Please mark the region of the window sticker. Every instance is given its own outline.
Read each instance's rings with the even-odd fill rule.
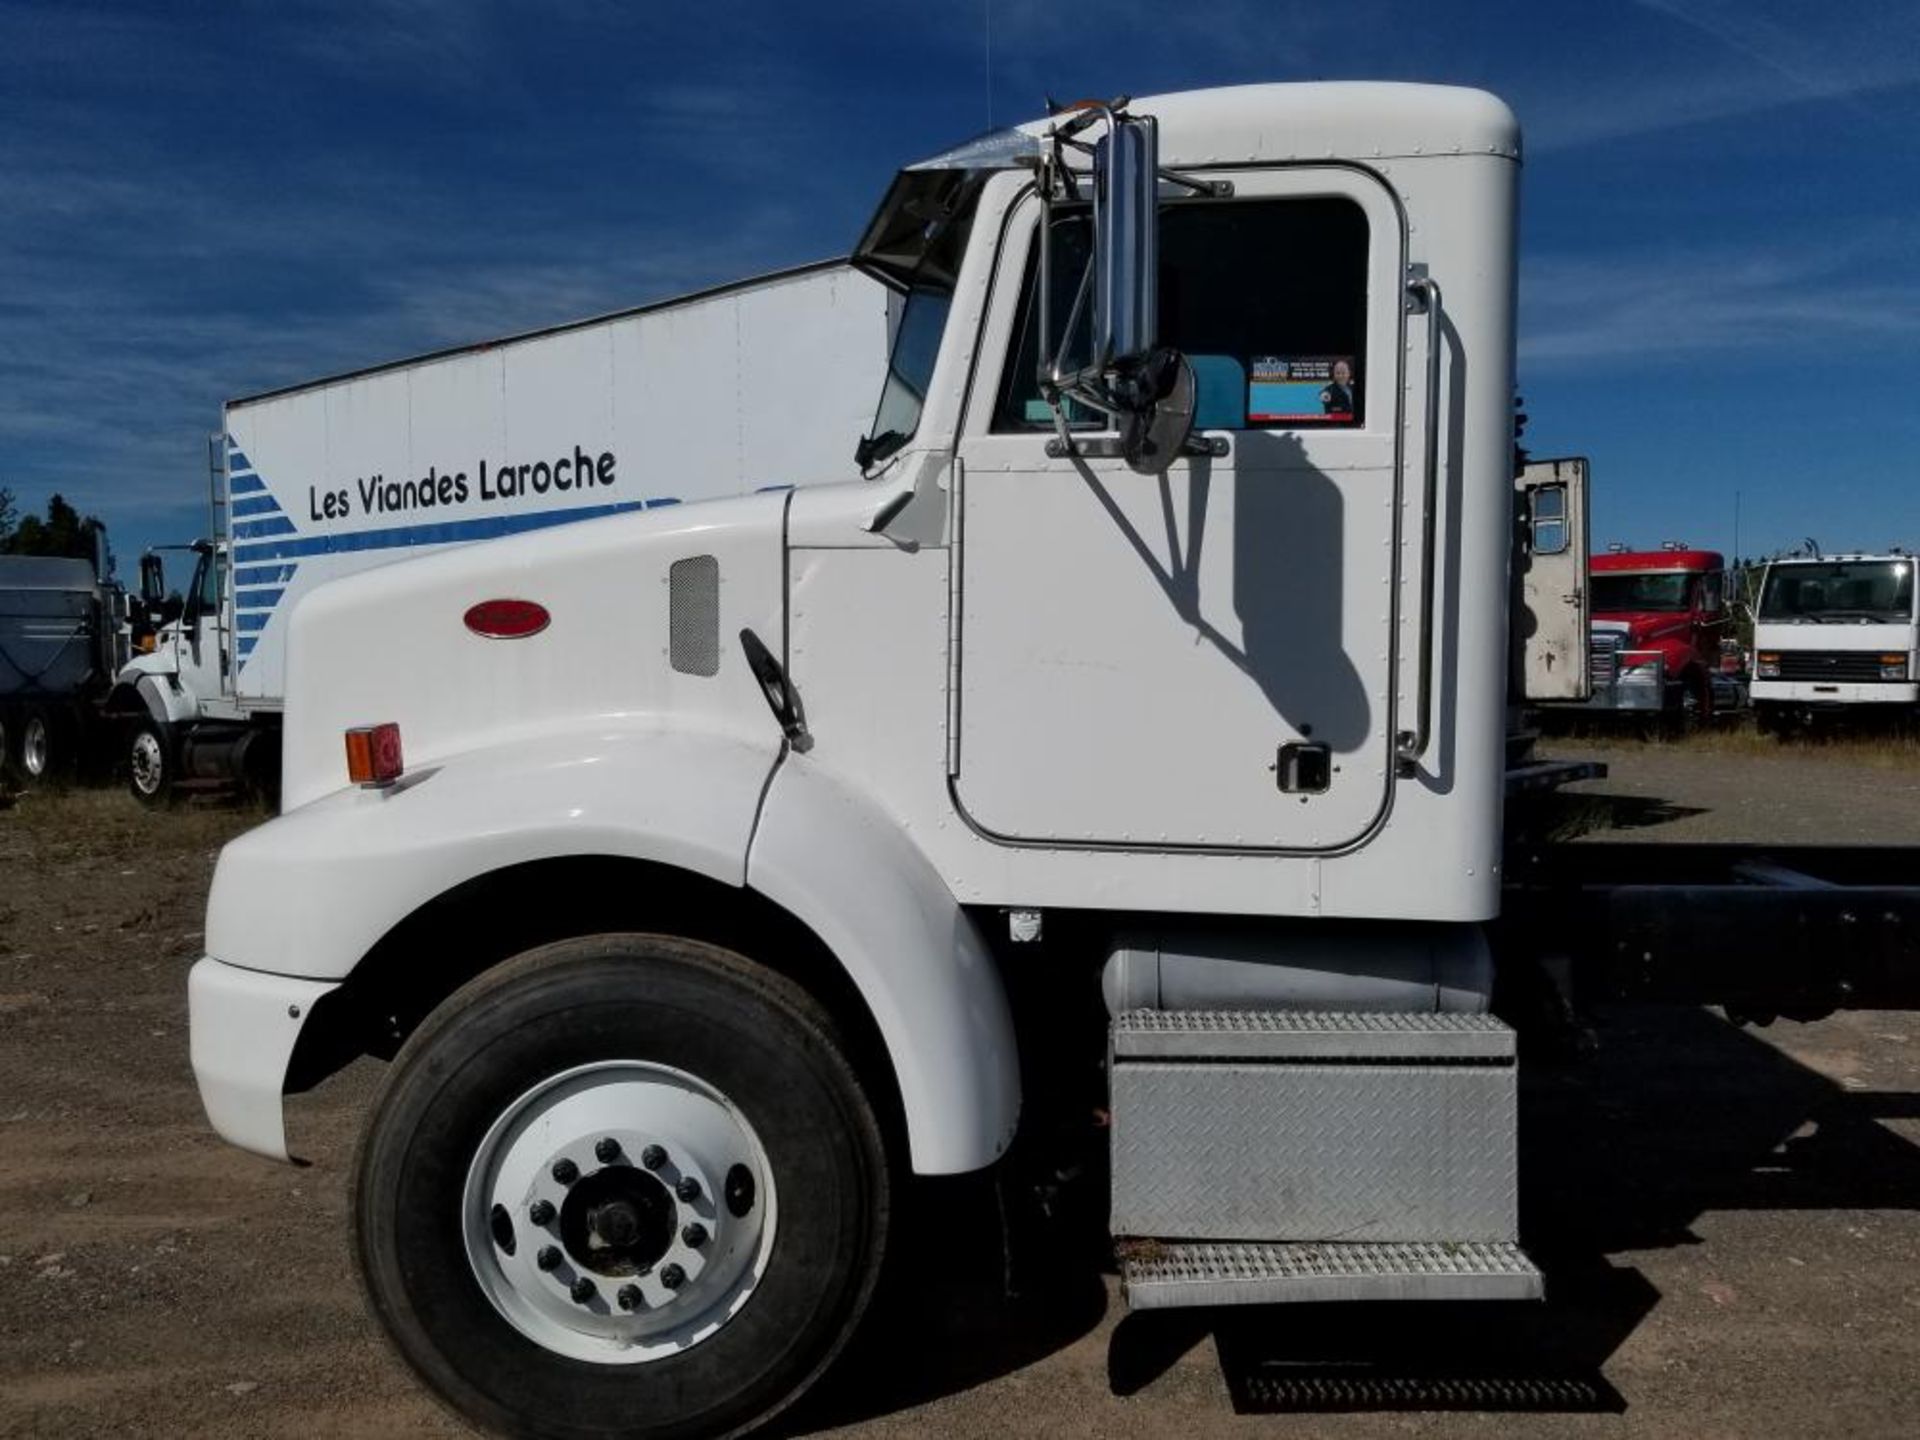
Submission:
[[[1248,385],[1247,421],[1256,424],[1317,425],[1353,424],[1356,418],[1357,369],[1353,356],[1256,356],[1251,361]]]

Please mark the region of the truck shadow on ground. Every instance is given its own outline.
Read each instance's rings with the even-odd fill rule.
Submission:
[[[1633,1404],[1604,1374],[1611,1356],[1661,1304],[1661,1292],[1639,1271],[1608,1258],[1619,1253],[1699,1244],[1696,1220],[1709,1211],[1920,1209],[1920,1150],[1879,1122],[1920,1117],[1920,1094],[1850,1092],[1708,1010],[1621,1006],[1597,1016],[1598,1052],[1568,1063],[1522,1062],[1522,1239],[1547,1276],[1545,1305],[1317,1306],[1130,1314],[1118,1321],[1107,1345],[1107,1381],[1117,1397],[1140,1393],[1210,1342],[1230,1401],[1240,1413],[1365,1411],[1622,1412]],[[1080,1214],[1047,1283],[1008,1299],[996,1238],[980,1234],[978,1203],[954,1191],[951,1210],[923,1235],[912,1261],[911,1297],[877,1345],[872,1337],[819,1404],[805,1407],[808,1428],[893,1412],[977,1385],[1065,1349],[1102,1324],[1107,1304],[1093,1213]]]

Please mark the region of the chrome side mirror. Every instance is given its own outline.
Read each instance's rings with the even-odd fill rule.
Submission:
[[[1094,363],[1108,371],[1127,369],[1143,363],[1158,341],[1157,295],[1158,123],[1151,117],[1114,116],[1110,132],[1095,144],[1092,159],[1094,231]]]
[[[1040,225],[1039,310],[1043,323],[1038,379],[1040,393],[1052,409],[1056,433],[1049,454],[1118,455],[1140,472],[1159,473],[1181,454],[1220,453],[1220,446],[1193,440],[1194,384],[1191,368],[1177,352],[1159,344],[1159,185],[1166,180],[1207,198],[1231,195],[1231,183],[1197,179],[1160,169],[1157,120],[1126,113],[1123,99],[1084,107],[1057,122],[1038,167],[1042,210]],[[1086,259],[1078,277],[1055,277],[1058,206],[1076,207],[1092,228]],[[1107,416],[1119,433],[1118,441],[1072,437],[1068,413],[1070,402]],[[1054,331],[1056,278],[1076,285],[1059,330]],[[1092,143],[1077,137],[1102,122],[1107,132]],[[1086,158],[1070,165],[1069,154]]]

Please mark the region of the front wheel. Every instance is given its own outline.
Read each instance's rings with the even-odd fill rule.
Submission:
[[[869,1300],[883,1253],[889,1211],[887,1160],[879,1125],[830,1016],[798,986],[726,949],[662,936],[613,935],[558,943],[526,954],[471,983],[428,1018],[402,1051],[368,1122],[355,1183],[355,1255],[373,1309],[406,1360],[437,1394],[472,1422],[501,1433],[558,1437],[724,1435],[758,1425],[793,1401],[839,1353]]]
[[[129,788],[135,799],[148,808],[162,808],[171,801],[176,773],[177,762],[166,728],[149,716],[143,716],[131,730],[127,754]]]

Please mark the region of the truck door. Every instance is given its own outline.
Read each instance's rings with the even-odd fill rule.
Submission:
[[[199,554],[178,629],[177,660],[180,683],[199,705],[218,700],[223,691],[228,641],[224,609],[222,604],[225,554],[206,547]]]
[[[1147,475],[1090,452],[1102,427],[1088,415],[1066,454],[1037,390],[1036,200],[1011,213],[963,429],[953,785],[959,806],[978,829],[1013,842],[1150,848],[1335,849],[1364,838],[1384,812],[1392,782],[1397,598],[1401,513],[1403,224],[1392,193],[1353,169],[1306,168],[1235,173],[1233,197],[1177,201],[1162,187],[1159,332],[1190,359],[1197,382],[1197,429],[1218,451]],[[1086,224],[1070,213],[1054,221],[1057,334],[1088,246]]]
[[[1588,461],[1582,457],[1536,461],[1525,465],[1516,479],[1512,665],[1512,693],[1525,701],[1584,700],[1590,697],[1587,481]]]

